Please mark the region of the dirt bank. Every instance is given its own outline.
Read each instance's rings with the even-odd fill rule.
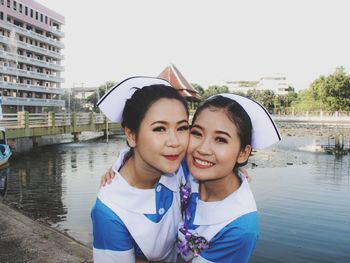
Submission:
[[[0,200],[0,262],[13,263],[21,262],[36,263],[49,263],[68,262],[73,263],[92,262],[92,250],[88,247],[57,231],[30,219],[17,211],[5,205]]]

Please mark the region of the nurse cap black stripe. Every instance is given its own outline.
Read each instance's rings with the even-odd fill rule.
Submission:
[[[97,104],[100,109],[107,117],[110,121],[115,122],[122,122],[122,115],[125,105],[126,101],[131,98],[134,93],[137,89],[141,89],[146,86],[161,84],[168,86],[172,86],[168,81],[158,78],[142,76],[134,76],[126,79],[120,82],[113,87],[99,100]]]
[[[262,149],[268,147],[277,142],[281,140],[281,136],[277,127],[271,116],[266,109],[262,105],[257,102],[246,97],[235,94],[223,93],[223,94],[214,95],[217,96],[219,95],[233,100],[240,104],[248,114],[251,120],[252,124],[252,138],[251,140],[253,149]]]

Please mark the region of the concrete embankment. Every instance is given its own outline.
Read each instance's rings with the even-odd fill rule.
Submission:
[[[57,231],[35,221],[7,206],[0,201],[0,262],[13,263],[25,262],[32,263],[49,263],[68,262],[72,263],[85,262],[92,262],[92,249]]]

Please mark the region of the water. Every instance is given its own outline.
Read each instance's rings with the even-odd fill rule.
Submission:
[[[285,137],[279,145],[253,154],[247,167],[252,178],[251,186],[255,195],[260,215],[260,239],[250,262],[284,262],[350,262],[350,155],[338,157],[318,152],[325,140],[316,136],[310,137]],[[45,222],[90,246],[92,238],[91,231],[90,210],[96,198],[100,177],[115,160],[119,150],[126,145],[122,137],[115,137],[108,144],[101,140],[44,147],[28,155],[17,156],[11,160],[11,168],[7,177],[7,190],[4,197],[4,201],[17,208],[34,219]]]

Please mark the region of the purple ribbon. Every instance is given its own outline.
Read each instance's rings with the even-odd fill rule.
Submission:
[[[182,209],[186,218],[189,219],[190,219],[191,215],[191,211],[189,206],[188,205],[189,199],[191,194],[191,190],[190,186],[186,185],[181,185],[180,190],[180,196]]]
[[[181,227],[179,231],[184,235],[185,239],[186,240],[180,241],[179,239],[177,246],[177,252],[183,255],[183,256],[187,256],[190,250],[191,251],[193,252],[195,257],[198,256],[201,250],[209,248],[209,244],[207,240],[204,237],[193,234],[184,226],[182,227]]]

